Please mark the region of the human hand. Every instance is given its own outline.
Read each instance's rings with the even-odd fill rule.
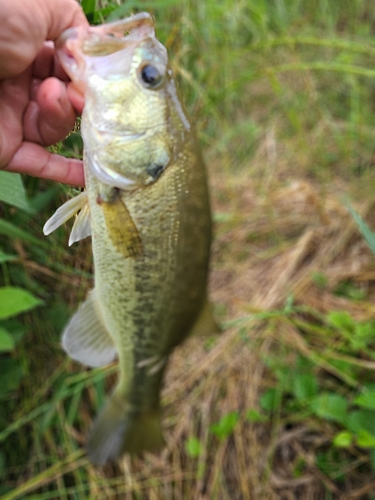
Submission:
[[[83,98],[71,84],[63,69],[55,58],[54,42],[66,28],[88,23],[83,12],[76,0],[0,0],[0,169],[27,174],[79,186],[84,186],[82,162],[48,152],[45,147],[64,139],[75,124],[76,111],[80,112],[83,107]]]

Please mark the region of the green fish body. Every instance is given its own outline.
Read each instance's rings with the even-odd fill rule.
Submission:
[[[77,241],[91,234],[95,269],[95,288],[68,324],[63,335],[63,346],[70,356],[89,366],[102,366],[118,358],[120,373],[119,382],[106,406],[96,421],[87,447],[90,458],[95,464],[103,464],[125,452],[137,453],[160,448],[163,444],[160,420],[160,392],[169,353],[201,324],[206,329],[214,326],[207,303],[207,283],[211,235],[211,217],[205,169],[196,140],[185,111],[178,100],[175,83],[169,66],[165,48],[155,39],[152,18],[147,14],[139,14],[122,21],[93,28],[68,30],[60,42],[61,61],[74,82],[82,86],[85,94],[85,106],[82,118],[82,135],[85,147],[84,160],[86,191],[60,208],[45,226],[44,231],[48,234],[79,210],[69,243]]]

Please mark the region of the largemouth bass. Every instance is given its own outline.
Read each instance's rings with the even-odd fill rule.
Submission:
[[[160,448],[164,443],[161,429],[159,396],[169,353],[195,329],[213,330],[215,326],[207,300],[207,282],[211,236],[211,217],[205,169],[190,122],[177,94],[176,86],[165,48],[155,37],[153,20],[149,14],[141,13],[124,20],[96,27],[80,27],[67,30],[57,43],[61,62],[72,80],[84,92],[85,102],[81,127],[84,146],[84,165],[86,190],[60,207],[43,228],[47,235],[78,212],[68,244],[91,235],[94,259],[95,288],[69,322],[63,333],[63,347],[71,357],[88,366],[102,366],[118,358],[120,372],[119,381],[109,401],[95,422],[87,447],[89,456],[95,464],[103,464],[125,452],[136,453]]]

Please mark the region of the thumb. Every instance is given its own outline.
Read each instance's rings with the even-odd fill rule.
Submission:
[[[82,9],[76,0],[55,0],[52,2],[49,0],[46,1],[42,0],[42,3],[45,4],[47,19],[48,30],[46,40],[51,40],[55,41],[65,29],[80,25],[88,25],[88,22]]]
[[[65,29],[79,25],[87,25],[88,23],[82,9],[76,0],[0,0],[0,79],[19,75],[32,64],[37,54],[43,47],[45,40],[55,41]]]

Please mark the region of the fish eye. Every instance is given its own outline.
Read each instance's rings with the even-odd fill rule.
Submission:
[[[141,70],[140,75],[141,81],[143,85],[147,88],[155,89],[155,88],[159,87],[162,82],[163,76],[155,66],[151,65],[145,65]]]

